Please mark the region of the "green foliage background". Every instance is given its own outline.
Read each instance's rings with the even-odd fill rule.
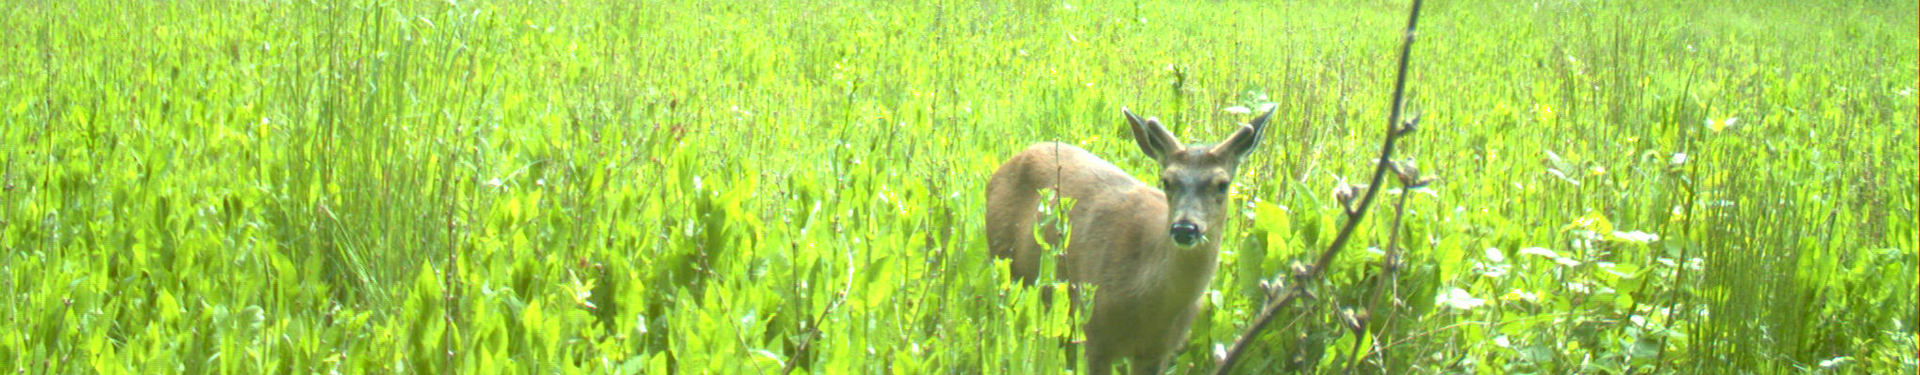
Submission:
[[[1337,179],[1365,174],[1382,125],[1405,1],[557,1],[5,1],[0,14],[0,368],[29,373],[361,373],[772,373],[787,365],[815,373],[1054,373],[1066,366],[1073,316],[1013,284],[986,254],[981,227],[984,180],[1010,152],[1042,139],[1079,143],[1139,176],[1152,172],[1122,126],[1121,107],[1167,120],[1186,140],[1214,140],[1248,117],[1223,108],[1277,104],[1276,122],[1234,188],[1236,218],[1206,310],[1172,372],[1209,370],[1214,346],[1232,341],[1264,298],[1258,283],[1324,247],[1342,218],[1328,193]],[[1340,328],[1336,318],[1374,288],[1390,207],[1381,206],[1312,301],[1283,315],[1242,369],[1252,373],[1314,369],[1396,373],[1912,373],[1916,371],[1916,4],[1911,1],[1430,1],[1413,55],[1411,108],[1425,119],[1402,151],[1442,182],[1410,196],[1401,237],[1410,261],[1390,287],[1398,302],[1372,311],[1385,355],[1353,359],[1373,342]]]

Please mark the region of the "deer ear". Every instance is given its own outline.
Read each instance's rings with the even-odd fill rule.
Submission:
[[[1209,151],[1210,153],[1229,156],[1237,162],[1243,160],[1248,153],[1255,147],[1263,136],[1266,124],[1277,108],[1270,110],[1246,125],[1242,126],[1227,139]]]
[[[1157,161],[1164,162],[1165,158],[1175,152],[1182,150],[1180,144],[1176,138],[1162,126],[1156,118],[1143,119],[1123,107],[1123,113],[1128,121],[1137,144],[1144,153]]]

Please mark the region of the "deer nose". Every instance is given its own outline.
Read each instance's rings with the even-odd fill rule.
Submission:
[[[1191,246],[1200,241],[1203,236],[1198,225],[1191,221],[1183,220],[1173,224],[1170,229],[1170,234],[1177,245],[1183,246]]]

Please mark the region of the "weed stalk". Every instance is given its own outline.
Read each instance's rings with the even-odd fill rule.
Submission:
[[[1358,204],[1345,211],[1350,216],[1327,249],[1321,253],[1313,265],[1307,268],[1285,292],[1270,300],[1228,351],[1219,358],[1214,374],[1227,374],[1263,329],[1288,305],[1307,293],[1306,287],[1324,275],[1324,271],[1346,243],[1361,222],[1378,193],[1378,188],[1367,188]],[[1368,186],[1373,187],[1381,186],[1398,139],[1417,127],[1417,119],[1403,124],[1401,120],[1408,63],[1416,29],[1421,0],[1413,0],[1398,61],[1398,72],[1391,100],[1392,104],[1381,150]]]
[[[1421,177],[1413,164],[1409,163],[1394,163],[1394,170],[1403,189],[1394,206],[1395,210],[1392,223],[1389,227],[1389,236],[1381,266],[1381,275],[1377,278],[1364,309],[1351,319],[1356,336],[1350,355],[1358,357],[1348,363],[1347,373],[1351,373],[1358,363],[1376,354],[1380,356],[1379,363],[1384,373],[1389,353],[1381,340],[1387,339],[1395,303],[1390,303],[1383,308],[1381,298],[1391,293],[1391,301],[1398,301],[1398,277],[1404,263],[1398,244],[1400,228],[1405,212],[1405,205],[1412,190],[1423,187],[1434,180]],[[1380,330],[1372,342],[1373,348],[1364,356],[1358,355],[1362,340],[1357,339],[1370,332],[1367,327],[1377,314]]]

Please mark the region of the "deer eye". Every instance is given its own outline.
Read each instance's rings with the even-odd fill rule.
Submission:
[[[1217,181],[1215,184],[1215,188],[1219,193],[1223,194],[1227,193],[1230,185],[1227,181]]]

